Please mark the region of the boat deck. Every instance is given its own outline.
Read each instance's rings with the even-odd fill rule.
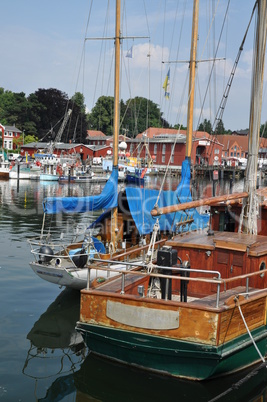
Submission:
[[[245,298],[246,286],[238,286],[238,287],[220,292],[220,295],[218,308],[226,307],[233,304],[237,297],[240,302]],[[217,295],[216,293],[200,298],[187,296],[187,302],[180,302],[180,295],[174,294],[172,296],[172,300],[166,300],[170,303],[188,303],[194,306],[201,306],[207,308],[216,308],[216,300]],[[94,289],[102,292],[121,293],[122,285],[122,279],[123,278],[119,277],[116,279],[109,280],[101,284]],[[142,284],[146,278],[142,275],[132,274],[131,273],[126,275],[125,280],[125,295],[133,293],[131,291],[127,293],[127,289],[131,289],[136,288],[138,284]],[[259,289],[249,288],[250,298],[253,293],[259,291]],[[141,298],[144,299],[150,299],[149,295]],[[163,301],[161,298],[155,299],[159,301],[157,302]],[[83,292],[87,292],[88,290],[84,288]],[[264,290],[260,293],[267,293]],[[140,295],[136,294],[139,299]]]
[[[218,248],[235,250],[239,251],[248,252],[248,255],[255,256],[259,256],[267,254],[267,237],[262,235],[248,235],[243,233],[231,232],[214,232],[214,235],[207,235],[207,233],[202,231],[193,231],[184,234],[180,234],[173,237],[173,239],[167,241],[166,246],[189,248],[195,248],[212,251]]]

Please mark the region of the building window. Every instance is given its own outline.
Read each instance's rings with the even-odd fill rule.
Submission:
[[[231,156],[233,156],[233,152],[231,152]]]
[[[162,150],[162,154],[165,155],[166,149],[166,144],[163,144]]]
[[[227,155],[227,151],[225,151],[225,158]]]
[[[214,154],[219,154],[219,149],[215,149],[214,152]]]
[[[130,153],[134,152],[133,151],[133,143],[131,143],[130,148]]]
[[[162,163],[165,163],[165,155],[162,155]]]
[[[157,144],[154,144],[154,153],[156,156],[157,152]]]

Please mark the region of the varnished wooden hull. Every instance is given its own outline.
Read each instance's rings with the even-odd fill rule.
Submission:
[[[81,296],[80,320],[77,325],[77,329],[81,332],[90,350],[100,355],[132,365],[169,375],[194,380],[203,380],[237,371],[254,364],[261,359],[250,338],[241,316],[239,308],[234,301],[235,295],[244,290],[240,288],[226,292],[217,309],[211,302],[211,298],[205,298],[187,303],[135,297],[135,289],[141,282],[135,284],[131,283],[131,292],[127,289],[127,295],[119,295],[113,283],[113,294],[98,290],[83,290]],[[267,331],[266,326],[266,291],[247,300],[240,300],[240,307],[253,337],[262,356],[266,354]]]

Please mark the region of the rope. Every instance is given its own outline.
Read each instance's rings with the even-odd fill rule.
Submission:
[[[250,336],[252,342],[263,363],[265,363],[265,360],[257,346],[254,340],[248,327],[243,314],[240,306],[238,298],[236,298],[236,302],[242,319],[247,331],[249,336]]]
[[[147,258],[147,269],[148,273],[151,273],[153,269],[154,265],[153,266],[152,260],[153,258],[155,245],[157,234],[160,228],[159,224],[159,220],[158,217],[154,225],[148,250],[146,258]]]

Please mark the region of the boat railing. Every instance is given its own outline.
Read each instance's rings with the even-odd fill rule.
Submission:
[[[77,241],[76,243],[72,243],[70,248],[69,243],[61,241],[48,241],[46,237],[43,239],[39,237],[35,237],[27,240],[30,245],[31,249],[31,253],[32,253],[34,257],[36,262],[42,261],[43,262],[49,262],[53,259],[60,258],[60,261],[66,259],[72,263],[73,267],[76,267],[75,263],[72,260],[73,254],[77,251],[77,257],[86,256],[88,257],[88,253],[82,251],[82,242]]]
[[[255,294],[267,289],[262,288],[257,290],[249,288],[249,279],[264,275],[263,271],[261,270],[251,273],[240,275],[230,278],[222,278],[220,271],[188,268],[178,264],[174,267],[160,266],[154,265],[152,270],[146,263],[140,264],[140,262],[127,262],[128,270],[115,268],[117,269],[112,268],[113,264],[119,265],[117,264],[125,265],[125,262],[121,261],[107,260],[104,261],[97,258],[90,258],[91,263],[88,267],[88,274],[87,289],[90,290],[90,270],[96,268],[94,263],[102,263],[101,266],[97,265],[98,270],[114,272],[121,275],[121,280],[120,293],[125,295],[125,284],[127,275],[132,275],[169,280],[178,281],[193,282],[215,284],[217,288],[215,300],[215,307],[218,308],[220,302],[221,294],[227,289],[227,285],[237,280],[241,284],[244,279],[246,283],[245,291],[241,293],[237,293],[236,297],[242,296],[246,299]],[[189,275],[193,273],[201,274],[208,277],[193,277]],[[221,287],[225,287],[221,293]],[[169,274],[171,270],[173,274]]]

